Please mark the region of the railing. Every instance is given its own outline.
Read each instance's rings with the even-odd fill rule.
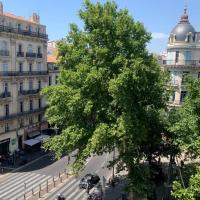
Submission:
[[[200,66],[200,60],[179,60],[178,62],[175,60],[166,60],[166,65],[170,65],[181,66],[185,66],[183,65],[188,66]]]
[[[41,112],[45,111],[46,107],[42,107],[42,108],[33,109],[33,110],[24,111],[19,113],[15,113],[2,116],[0,116],[0,121],[4,121],[4,120],[16,118],[16,117],[21,116],[26,114],[30,114],[34,113]]]
[[[35,94],[39,93],[40,89],[36,89],[34,90],[24,90],[18,91],[18,94],[21,95],[26,95]]]
[[[17,57],[24,57],[24,52],[17,52]]]
[[[9,51],[7,50],[0,50],[0,55],[3,56],[9,56]]]
[[[4,92],[0,94],[0,98],[4,98],[11,97],[11,93],[9,92]]]
[[[35,37],[46,39],[48,39],[48,35],[43,33],[35,32],[27,30],[22,30],[6,26],[0,25],[0,32],[5,32],[14,33],[22,35],[30,36]]]
[[[28,52],[26,52],[26,57],[35,58],[36,57],[36,53]]]
[[[37,56],[37,58],[42,58],[44,56],[40,53],[38,53]]]
[[[24,76],[39,75],[47,75],[48,73],[48,71],[8,71],[4,72],[0,72],[0,76]]]

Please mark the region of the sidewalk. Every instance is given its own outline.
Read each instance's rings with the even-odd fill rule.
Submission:
[[[33,161],[49,153],[43,151],[40,149],[35,151],[29,152],[25,151],[23,156],[16,158],[15,163],[16,164],[12,163],[14,164],[8,163],[4,163],[1,165],[0,166],[0,175],[3,174],[5,174],[9,172],[16,171],[19,169],[17,168],[21,168],[27,164],[28,164]],[[23,158],[25,159],[22,159]]]

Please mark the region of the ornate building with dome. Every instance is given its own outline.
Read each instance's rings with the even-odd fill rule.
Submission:
[[[200,78],[200,32],[197,32],[193,26],[190,23],[188,18],[187,9],[185,8],[182,16],[179,22],[172,30],[170,34],[169,39],[167,46],[167,58],[166,65],[163,67],[170,72],[171,76],[171,85],[174,86],[174,93],[171,97],[170,101],[170,105],[175,106],[180,106],[184,99],[187,93],[185,85],[184,77],[189,74],[196,78]]]

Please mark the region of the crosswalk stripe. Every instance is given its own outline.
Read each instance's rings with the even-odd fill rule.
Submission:
[[[73,179],[70,180],[66,182],[67,184],[66,183],[62,189],[58,191],[58,193],[63,194],[63,192],[71,186],[71,185],[77,180],[73,178]],[[53,196],[47,199],[52,200],[54,200],[55,199],[55,195],[53,198]]]
[[[72,196],[70,195],[74,193],[70,193],[78,186],[79,182],[77,181],[76,183],[65,192],[64,193],[63,195],[67,197],[68,198],[65,198],[69,200],[68,195]],[[70,200],[71,200],[71,199],[70,198]]]
[[[26,192],[28,193],[31,189],[36,187],[36,186],[40,187],[38,186],[42,183],[45,183],[49,178],[49,177],[44,175],[42,176],[41,176],[37,179],[31,182],[32,183],[36,183],[34,184],[33,184],[30,186],[26,188]],[[12,194],[5,196],[8,197],[9,199],[14,198],[15,198],[15,199],[24,195],[24,188],[22,187],[20,188],[18,188],[20,189],[14,192],[16,193],[10,193]]]
[[[33,174],[30,174],[23,179],[18,180],[14,180],[10,182],[5,183],[4,185],[0,187],[0,192],[1,194],[3,190],[4,191],[5,188],[6,190],[10,187],[12,187],[16,185],[20,185],[18,184],[23,183],[27,180],[32,180],[32,178],[33,178],[37,175]],[[41,176],[39,174],[36,176]]]
[[[8,193],[11,193],[14,189],[15,191],[18,190],[24,190],[25,187],[24,182],[25,184],[25,180],[22,180],[22,181],[15,183],[17,184],[11,185],[3,190],[0,191],[4,193],[1,195],[0,196],[4,195],[3,196]],[[36,182],[36,181],[41,179],[45,177],[43,174],[43,176],[37,175],[39,176],[35,176],[28,179],[28,181],[32,183]]]
[[[5,185],[5,183],[11,182],[9,183],[14,182],[15,182],[19,179],[23,179],[22,178],[27,176],[28,175],[32,174],[34,173],[29,173],[25,172],[27,173],[20,173],[16,175],[15,175],[12,177],[8,179],[4,180],[4,182],[0,183],[0,188]]]
[[[79,193],[78,195],[74,197],[74,200],[80,200],[80,198],[81,196],[83,200],[83,196],[84,194],[88,196],[85,190],[84,190],[80,192]]]

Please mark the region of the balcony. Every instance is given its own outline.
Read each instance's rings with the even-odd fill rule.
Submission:
[[[11,93],[9,92],[2,92],[4,93],[0,93],[0,98],[4,98],[11,97]]]
[[[7,50],[0,50],[0,56],[9,56],[9,51]]]
[[[199,67],[200,65],[200,60],[179,60],[178,62],[175,60],[166,60],[166,66],[170,66],[183,67],[183,66],[188,67]]]
[[[24,52],[17,52],[17,57],[24,57]]]
[[[29,58],[36,58],[36,53],[28,52],[26,52],[26,57]]]
[[[0,76],[27,76],[42,75],[48,75],[48,71],[6,71],[4,72],[0,72]]]
[[[31,110],[21,112],[17,113],[10,114],[2,116],[0,116],[0,121],[8,120],[13,119],[20,116],[31,114],[40,112],[44,112],[46,109],[46,107],[41,107],[43,108],[39,108]]]
[[[34,90],[24,90],[18,91],[18,94],[21,95],[31,95],[38,94],[40,90],[41,89],[36,89]]]
[[[44,56],[40,53],[38,53],[37,56],[37,58],[42,58]]]
[[[0,32],[14,33],[27,36],[35,37],[45,39],[47,40],[48,39],[48,35],[43,33],[36,32],[24,30],[19,29],[15,28],[13,28],[6,26],[0,25]]]

